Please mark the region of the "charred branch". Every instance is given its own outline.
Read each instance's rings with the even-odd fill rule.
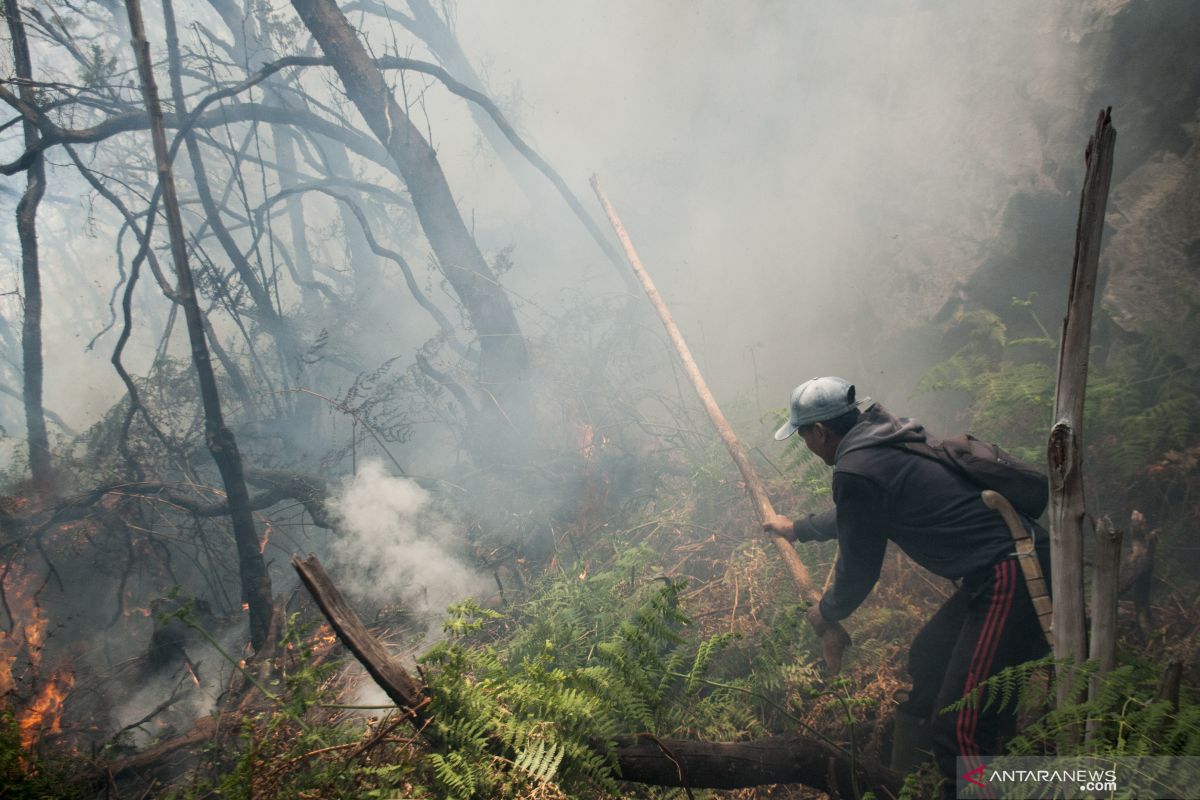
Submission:
[[[510,145],[548,180],[614,266],[628,288],[635,288],[620,256],[556,170],[520,137],[491,98],[482,92],[457,80],[442,67],[415,59],[391,56],[375,59],[378,68],[408,70],[427,74],[441,82],[447,89],[483,110]],[[181,126],[181,134],[194,127],[209,128],[231,121],[245,121],[222,115],[229,109],[221,109],[221,114],[205,113],[207,108],[220,100],[233,97],[262,82],[281,70],[292,67],[336,66],[328,57],[292,56],[270,62],[242,81],[203,97]],[[23,104],[0,86],[0,98],[40,128],[43,139],[36,144],[40,150],[58,143],[78,143],[100,141],[119,132],[142,129],[141,120],[125,115],[114,117],[92,128],[76,131],[60,128],[47,119],[42,111],[31,104]],[[28,166],[33,154],[29,148],[17,161],[0,167],[0,174],[13,174]],[[316,116],[300,111],[299,115],[319,120]],[[173,154],[177,146],[174,142],[171,149]]]
[[[419,729],[426,720],[428,700],[426,692],[368,631],[332,581],[317,558],[311,555],[306,559],[294,556],[291,563],[337,635],[389,697],[403,711],[411,717]]]
[[[78,436],[78,432],[53,410],[43,406],[43,412],[46,419],[53,423],[69,437],[74,437]],[[0,393],[22,402],[25,396],[11,388],[6,384],[0,383]]]
[[[888,798],[898,797],[904,777],[879,765],[858,763],[857,788],[851,763],[841,751],[816,740],[795,734],[740,742],[701,742],[685,740],[661,740],[643,735],[619,737],[616,748],[621,777],[627,781],[652,785],[716,789],[742,788],[768,784],[801,784],[841,797],[856,797],[869,790]]]
[[[384,145],[408,187],[420,225],[447,280],[461,302],[480,340],[480,384],[493,401],[483,410],[493,431],[496,453],[510,458],[528,448],[533,410],[528,380],[529,362],[526,345],[511,302],[493,274],[462,218],[434,149],[397,102],[381,72],[340,9],[330,0],[292,0],[292,5],[331,62],[348,95],[378,140]],[[494,453],[476,453],[494,459]]]
[[[227,258],[236,271],[241,282],[253,301],[256,311],[276,342],[287,364],[294,364],[299,350],[298,345],[272,301],[265,277],[261,280],[223,222],[221,210],[215,202],[197,140],[193,131],[181,131],[191,166],[194,186],[205,213],[205,221],[211,228]],[[163,0],[170,81],[177,113],[186,113],[187,107],[181,78],[180,54],[172,1]]]

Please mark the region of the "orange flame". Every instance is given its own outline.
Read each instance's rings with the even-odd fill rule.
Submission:
[[[0,624],[0,697],[13,690],[15,686],[13,671],[19,656],[24,652],[34,672],[40,670],[42,650],[45,639],[48,620],[33,598],[36,575],[25,573],[14,563],[3,580],[3,588],[10,620],[9,631]]]
[[[18,718],[22,748],[28,749],[43,736],[61,734],[61,720],[64,702],[68,692],[74,685],[74,676],[65,670],[57,673],[44,686],[32,703]]]
[[[322,652],[337,643],[338,638],[329,625],[323,622],[307,639],[307,644],[310,652],[315,653]]]

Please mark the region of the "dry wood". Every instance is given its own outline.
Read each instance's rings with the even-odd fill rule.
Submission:
[[[1083,662],[1087,656],[1083,590],[1083,527],[1086,514],[1082,470],[1082,436],[1089,347],[1099,254],[1116,137],[1109,109],[1101,113],[1085,154],[1087,167],[1078,220],[1067,314],[1064,321],[1058,369],[1053,424],[1048,444],[1050,489],[1049,514],[1053,571],[1054,658]],[[1070,682],[1064,681],[1059,703],[1066,701],[1065,688]]]
[[[715,400],[670,312],[649,275],[642,264],[618,215],[599,185],[597,177],[592,176],[591,184],[625,252],[629,262],[662,323],[707,414],[743,477],[759,521],[764,522],[776,514],[765,487],[750,462],[742,446]],[[812,585],[809,573],[790,542],[781,535],[772,534],[772,538],[802,597],[815,603],[820,597]],[[842,653],[850,638],[839,624],[833,623],[823,636],[822,644],[828,665],[835,674],[840,670]]]
[[[204,716],[197,721],[190,731],[182,735],[165,741],[145,751],[113,763],[104,768],[107,776],[116,777],[129,772],[134,772],[157,767],[173,754],[184,748],[200,744],[214,737],[222,725],[235,726],[238,721],[236,716],[227,714],[219,716]]]
[[[1109,517],[1102,517],[1096,527],[1096,545],[1093,561],[1094,572],[1092,589],[1091,630],[1089,658],[1098,662],[1100,675],[1115,668],[1118,579],[1123,533],[1113,525]]]

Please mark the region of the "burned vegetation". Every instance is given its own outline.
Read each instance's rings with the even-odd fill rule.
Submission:
[[[633,188],[563,177],[542,152],[518,99],[495,94],[460,41],[452,3],[295,0],[285,3],[5,0],[8,47],[0,171],[12,223],[0,231],[12,268],[0,299],[0,798],[925,798],[939,793],[940,773],[897,715],[909,694],[908,645],[956,587],[889,548],[873,593],[850,619],[813,628],[811,610],[835,579],[837,542],[792,542],[762,529],[779,512],[797,519],[831,509],[830,470],[799,437],[774,443],[786,387],[812,372],[840,371],[946,436],[968,430],[1047,470],[1055,551],[1053,654],[995,674],[957,703],[1003,704],[1016,712],[1006,747],[1013,755],[1200,755],[1200,616],[1196,609],[1200,365],[1195,364],[1200,72],[1192,49],[1200,13],[1128,2],[1049,13],[1039,31],[1095,73],[1061,97],[1025,72],[1006,85],[1037,163],[962,167],[964,184],[1001,203],[978,218],[947,208],[946,225],[882,191],[855,206],[865,222],[828,234],[871,266],[841,266],[829,299],[786,269],[779,307],[738,309],[733,275],[664,273],[662,296],[650,278],[668,245]],[[739,345],[742,376],[731,380],[715,340],[748,316],[772,317],[782,340],[806,333],[808,354]],[[864,171],[916,184],[884,147],[864,146]],[[871,84],[869,103],[911,122],[914,97]],[[753,31],[785,30],[794,13],[756,2]],[[921,16],[893,8],[888,27],[915,35]],[[697,209],[689,233],[711,243],[719,226]],[[1164,41],[1136,76],[1129,59]],[[632,240],[648,238],[643,267]]]

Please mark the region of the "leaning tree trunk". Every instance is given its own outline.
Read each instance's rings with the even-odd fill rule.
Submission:
[[[1088,656],[1084,617],[1083,572],[1083,529],[1086,512],[1082,469],[1083,425],[1090,337],[1100,249],[1116,134],[1108,111],[1102,111],[1084,157],[1087,167],[1078,220],[1067,315],[1064,321],[1058,367],[1053,424],[1048,445],[1050,488],[1049,517],[1053,566],[1052,579],[1054,634],[1054,658],[1082,663]],[[1072,681],[1061,681],[1059,703],[1069,702],[1068,692]]]
[[[484,429],[499,439],[500,455],[518,452],[532,431],[532,404],[528,381],[528,354],[512,305],[479,250],[463,220],[434,150],[398,103],[380,71],[333,0],[292,0],[292,5],[334,66],[348,95],[379,141],[383,143],[409,189],[418,219],[447,281],[461,301],[480,339],[479,383],[486,399]]]
[[[549,164],[539,157],[536,166],[528,148],[518,149],[493,117],[477,102],[468,103],[469,112],[496,154],[534,207],[552,208],[546,201],[551,197],[548,187],[537,174],[538,169],[554,185],[569,209],[584,226],[613,266],[629,292],[635,295],[639,288],[618,252]],[[449,73],[466,86],[483,94],[487,94],[485,87],[460,45],[447,20],[433,8],[429,0],[407,0],[413,18],[401,22],[423,40],[437,59]]]
[[[50,452],[43,403],[42,304],[36,224],[36,214],[45,189],[44,157],[39,152],[27,168],[27,188],[17,206],[17,227],[20,244],[23,293],[22,351],[23,393],[31,474],[35,483],[46,486],[51,482]],[[15,68],[21,99],[32,105],[37,101],[33,95],[31,58],[17,0],[4,0],[4,11],[10,30]],[[39,137],[36,126],[26,118],[23,122],[25,147],[29,150]]]
[[[184,309],[193,363],[197,374],[205,419],[206,442],[222,477],[228,501],[237,551],[243,601],[249,606],[251,644],[257,650],[265,644],[272,614],[270,579],[258,543],[240,456],[234,435],[225,425],[216,380],[207,345],[203,321],[187,256],[186,244],[167,147],[164,121],[146,39],[139,0],[126,0],[133,46],[141,83],[143,97],[150,120],[153,145],[174,264],[178,280],[177,299]]]

